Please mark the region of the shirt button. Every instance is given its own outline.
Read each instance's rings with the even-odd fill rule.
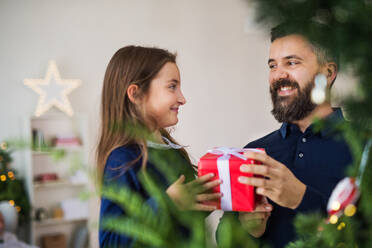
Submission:
[[[301,158],[303,158],[304,154],[303,153],[299,153],[299,155],[297,155]]]
[[[308,140],[305,138],[306,137],[302,138],[302,142],[304,143]]]

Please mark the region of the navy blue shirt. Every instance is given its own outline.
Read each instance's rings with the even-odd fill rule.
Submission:
[[[334,112],[325,119],[326,128],[319,132],[314,132],[314,125],[309,126],[303,134],[298,126],[290,123],[283,123],[281,128],[261,138],[246,145],[245,148],[265,148],[268,155],[287,166],[298,179],[308,187],[299,206],[294,210],[280,206],[269,200],[273,207],[272,213],[268,221],[266,230],[261,239],[276,248],[284,247],[288,242],[296,240],[295,229],[293,223],[295,217],[297,213],[305,213],[311,211],[320,211],[325,214],[328,200],[332,191],[336,185],[345,175],[345,168],[352,163],[351,153],[341,134],[335,132],[332,127],[336,123],[344,120],[342,113],[340,109],[335,109]]]
[[[146,202],[151,207],[156,211],[157,207],[156,201],[145,190],[139,179],[139,173],[142,166],[142,160],[139,160],[130,167],[130,163],[140,156],[140,151],[137,145],[129,145],[114,149],[109,156],[104,169],[103,178],[103,187],[112,185],[126,187],[139,194]],[[171,168],[176,173],[173,177],[177,177],[182,174],[186,176],[186,181],[191,181],[194,177],[194,172],[192,168],[180,154],[177,150],[171,149],[162,151],[149,147],[149,160],[146,164],[146,170],[157,182],[159,187],[165,191],[170,184],[165,174],[161,172],[160,168],[154,164],[152,157],[157,156],[156,158],[161,160],[168,168],[162,168],[171,172]],[[101,198],[100,219],[99,241],[100,247],[132,247],[135,243],[135,238],[124,235],[121,235],[113,231],[104,229],[101,225],[101,220],[106,217],[121,217],[126,216],[125,211],[116,203],[104,197]],[[187,235],[187,230],[181,226],[178,228]]]
[[[319,210],[326,214],[326,208],[329,197],[337,183],[344,178],[346,167],[351,164],[352,160],[351,154],[349,148],[340,133],[335,132],[331,127],[336,123],[344,120],[341,110],[338,108],[329,116],[325,119],[326,127],[319,132],[313,132],[313,124],[307,128],[303,134],[296,124],[283,123],[280,129],[264,137],[252,142],[245,146],[247,148],[265,148],[268,155],[287,166],[298,179],[307,186],[305,194],[299,206],[294,210],[282,207],[272,202],[274,208],[268,221],[266,231],[262,238],[272,245],[272,247],[284,247],[287,243],[296,239],[295,231],[293,223],[296,214]]]

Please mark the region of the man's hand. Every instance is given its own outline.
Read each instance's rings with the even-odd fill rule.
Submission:
[[[285,207],[293,209],[297,208],[301,202],[306,190],[306,185],[296,178],[290,170],[283,164],[277,161],[264,153],[252,152],[248,152],[243,154],[248,158],[262,162],[262,165],[248,165],[244,164],[239,167],[241,172],[251,173],[264,176],[264,178],[240,176],[238,179],[240,183],[251,185],[256,187],[256,193],[261,195],[266,196],[279,205]]]
[[[239,212],[239,219],[244,229],[253,236],[257,238],[258,238],[263,235],[264,231],[265,233],[267,221],[270,215],[273,208],[268,202],[266,196],[261,196],[260,199],[256,204],[255,210],[252,212]]]

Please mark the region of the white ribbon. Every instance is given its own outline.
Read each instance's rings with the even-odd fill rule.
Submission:
[[[249,149],[244,149],[225,147],[218,147],[207,151],[209,153],[217,155],[223,155],[219,158],[228,159],[226,160],[230,159],[230,155],[233,155],[243,160],[247,160],[247,158],[241,154],[248,150]]]
[[[226,147],[219,147],[208,151],[208,153],[218,155],[222,155],[217,160],[217,166],[219,177],[223,182],[220,186],[220,191],[223,195],[221,198],[221,210],[232,211],[232,201],[231,188],[230,175],[229,160],[232,154],[233,155],[243,160],[248,160],[240,153],[247,151],[244,149],[232,148]]]

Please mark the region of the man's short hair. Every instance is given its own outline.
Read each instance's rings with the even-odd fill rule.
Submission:
[[[300,23],[295,21],[290,23],[282,23],[275,27],[271,29],[271,43],[277,39],[290,35],[295,35],[295,34],[303,36],[310,44],[317,59],[319,64],[322,65],[326,64],[328,62],[335,62],[339,69],[339,60],[338,55],[336,52],[326,48],[325,46],[320,44],[321,42],[325,42],[329,41],[329,36],[331,29],[328,25],[322,24],[315,22]],[[313,37],[320,38],[320,40],[314,40],[316,39]],[[328,39],[324,39],[326,36]]]

